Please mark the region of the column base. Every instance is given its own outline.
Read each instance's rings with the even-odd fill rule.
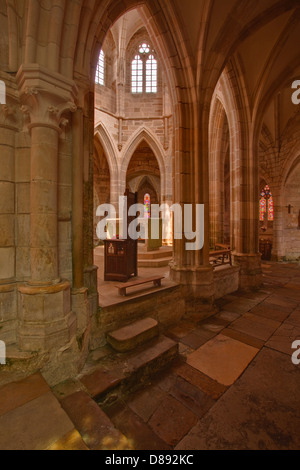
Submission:
[[[186,304],[186,315],[197,313],[203,314],[203,318],[213,313],[214,309],[215,290],[214,287],[214,276],[212,266],[196,267],[182,267],[173,262],[170,265],[170,278],[175,282],[182,285],[182,290]]]
[[[71,301],[70,283],[66,281],[50,286],[33,286],[28,284],[19,287],[19,314],[18,345],[21,351],[39,352],[44,353],[54,349],[57,350],[69,343],[76,334],[77,324],[75,315],[71,310]]]
[[[259,253],[255,254],[242,254],[233,252],[232,255],[234,264],[238,265],[240,268],[240,275],[239,288],[243,290],[255,290],[261,288],[263,285],[263,280],[261,264],[261,256]]]
[[[80,289],[73,289],[71,298],[72,300],[72,310],[76,316],[77,320],[77,341],[79,352],[79,368],[83,367],[89,352],[89,347],[91,332],[91,324],[90,305],[88,297],[88,288],[82,288]]]

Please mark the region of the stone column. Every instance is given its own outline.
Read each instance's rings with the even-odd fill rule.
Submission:
[[[52,128],[47,126],[42,123],[35,123],[30,126],[31,132],[31,277],[30,284],[35,285],[51,285],[59,283],[58,272],[58,219],[57,215],[58,207],[57,195],[58,173],[58,137],[59,129]]]
[[[16,103],[11,96],[16,92],[13,88],[13,84],[9,77],[6,81],[6,104],[0,104],[0,341],[4,342],[6,347],[16,342],[17,317],[16,278],[15,266],[16,264],[16,236],[15,232],[16,220],[16,209],[20,205],[15,183],[15,136],[18,129],[19,122]]]
[[[31,137],[30,186],[30,250],[31,272],[30,278],[27,284],[19,286],[20,299],[18,340],[20,349],[34,351],[46,352],[52,349],[59,349],[70,342],[76,333],[76,320],[74,315],[71,311],[71,303],[70,282],[59,279],[58,272],[58,203],[57,199],[58,189],[58,143],[62,125],[68,124],[63,113],[75,110],[74,100],[75,88],[74,84],[57,74],[53,75],[43,68],[36,65],[22,67],[17,74],[17,82],[19,87],[23,111]]]
[[[259,184],[258,168],[257,159],[252,151],[252,147],[249,143],[248,149],[241,150],[239,157],[233,160],[232,179],[232,216],[231,225],[233,257],[234,263],[240,266],[240,288],[248,290],[258,288],[262,285],[261,256],[259,252],[258,206]]]
[[[204,205],[205,212],[204,219],[204,245],[202,249],[194,251],[188,251],[186,248],[187,239],[183,236],[182,240],[174,240],[174,260],[171,264],[171,276],[173,280],[183,285],[183,289],[186,301],[186,313],[202,312],[205,316],[205,311],[211,309],[214,298],[214,283],[213,270],[209,262],[209,195],[208,147],[207,143],[208,131],[208,118],[207,124],[203,132],[204,136],[206,131],[206,140],[196,142],[195,137],[191,138],[191,134],[189,130],[185,129],[175,129],[175,135],[181,140],[177,140],[177,147],[182,150],[176,152],[174,173],[175,175],[175,202],[180,203],[184,214],[184,204],[192,204],[193,208],[193,230],[195,230],[196,209],[196,205]],[[202,118],[201,117],[195,127],[197,130],[201,129]],[[193,132],[194,137],[197,134]]]

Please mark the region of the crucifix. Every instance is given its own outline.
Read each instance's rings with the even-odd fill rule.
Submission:
[[[290,205],[286,206],[288,210],[288,213],[291,214],[291,209],[294,207],[289,204]]]

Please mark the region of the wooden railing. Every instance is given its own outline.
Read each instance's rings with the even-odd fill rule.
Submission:
[[[209,256],[210,264],[214,267],[230,264],[232,267],[232,261],[231,250],[229,246],[221,244],[217,244],[214,251],[210,251]]]

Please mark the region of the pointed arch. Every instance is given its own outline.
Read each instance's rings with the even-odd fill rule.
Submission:
[[[97,139],[102,146],[108,163],[110,174],[110,200],[111,204],[117,204],[119,195],[120,194],[119,189],[119,166],[115,148],[113,143],[104,125],[101,123],[96,126],[94,134],[94,138]]]
[[[162,199],[165,194],[166,171],[164,157],[164,152],[161,145],[156,138],[147,128],[143,127],[136,132],[124,150],[124,155],[120,172],[121,181],[126,182],[126,176],[128,167],[131,159],[135,151],[142,142],[145,141],[153,152],[157,160],[159,167],[161,179],[161,193]]]
[[[103,147],[109,166],[111,174],[116,174],[117,177],[119,173],[118,162],[116,155],[116,151],[114,145],[108,132],[103,124],[96,124],[94,136],[99,139],[100,142]]]

